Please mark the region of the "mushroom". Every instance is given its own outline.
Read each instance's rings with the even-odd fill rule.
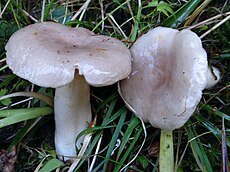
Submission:
[[[120,82],[120,93],[130,109],[144,120],[150,122],[155,127],[171,131],[184,125],[184,124],[194,112],[202,96],[202,91],[208,83],[208,88],[213,81],[209,79],[211,74],[208,68],[207,61],[207,55],[205,51],[202,47],[201,40],[196,34],[189,30],[185,30],[179,31],[175,29],[161,27],[157,27],[141,37],[132,45],[131,50],[133,60],[132,71],[129,77]],[[209,80],[207,83],[207,77]]]
[[[73,28],[51,22],[44,22],[42,23],[33,24],[21,29],[12,35],[6,46],[7,63],[10,69],[17,75],[39,86],[55,88],[54,106],[55,118],[55,145],[57,154],[61,157],[64,156],[64,160],[70,159],[72,156],[76,156],[76,145],[79,149],[83,136],[75,143],[76,136],[83,130],[87,128],[88,124],[91,120],[90,93],[90,85],[97,87],[110,85],[128,76],[131,70],[131,55],[129,49],[120,41],[109,36],[97,35],[90,31],[84,28]]]
[[[172,146],[172,133],[171,131],[184,125],[185,123],[194,112],[201,98],[203,89],[205,89],[206,85],[212,85],[213,79],[207,82],[207,78],[210,78],[207,60],[207,55],[205,51],[202,47],[201,40],[196,34],[189,30],[185,30],[179,31],[175,29],[161,27],[157,27],[139,38],[131,47],[131,52],[133,60],[132,67],[132,71],[129,77],[119,82],[119,90],[120,94],[130,110],[145,121],[149,121],[153,126],[162,129],[161,135],[161,139],[170,138],[165,147],[168,145]],[[167,170],[172,170],[174,166],[169,166]],[[168,156],[173,158],[172,154]],[[160,157],[160,163],[163,161]],[[168,158],[164,161],[170,161]]]

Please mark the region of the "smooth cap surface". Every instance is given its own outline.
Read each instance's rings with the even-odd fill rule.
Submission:
[[[78,69],[79,74],[83,75],[89,84],[95,86],[103,86],[112,84],[128,76],[131,70],[131,56],[130,52],[122,42],[114,38],[108,37],[110,36],[97,35],[87,29],[81,28],[73,28],[65,26],[64,25],[51,22],[45,22],[41,23],[33,24],[21,29],[12,35],[5,48],[7,52],[7,63],[12,71],[17,75],[39,86],[56,88],[67,84],[74,79],[75,70]]]
[[[196,34],[189,30],[185,30],[179,31],[174,29],[159,27],[157,27],[138,39],[131,48],[132,57],[133,57],[132,71],[128,79],[122,80],[120,83],[120,93],[127,105],[136,115],[149,122],[155,127],[167,130],[173,130],[184,125],[184,124],[194,112],[198,103],[201,99],[202,91],[205,87],[206,83],[207,61],[207,56],[199,38]]]

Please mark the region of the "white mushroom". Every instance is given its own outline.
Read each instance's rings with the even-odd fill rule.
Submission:
[[[60,24],[47,22],[30,25],[14,33],[9,40],[5,48],[7,52],[7,63],[10,69],[17,75],[39,86],[56,88],[55,97],[55,122],[56,126],[55,137],[56,154],[64,156],[65,161],[76,154],[75,143],[76,136],[83,130],[87,128],[88,124],[91,120],[91,116],[89,84],[97,87],[102,86],[110,85],[128,76],[131,70],[131,56],[130,52],[122,42],[116,39],[107,36],[97,35],[87,29],[81,28],[71,28]],[[80,146],[82,139],[77,142],[77,146]]]
[[[133,60],[131,76],[119,83],[119,92],[129,108],[131,110],[139,117],[146,121],[149,121],[153,126],[161,129],[160,148],[160,171],[174,172],[173,141],[172,130],[179,128],[188,120],[195,110],[197,105],[201,99],[202,91],[206,86],[207,84],[213,86],[213,79],[209,80],[210,77],[207,62],[207,56],[205,51],[202,47],[201,41],[196,34],[189,30],[185,30],[179,31],[171,28],[157,27],[141,37],[135,42],[131,48],[131,51]]]
[[[133,45],[131,49],[133,60],[131,75],[126,79],[120,82],[120,93],[130,109],[138,116],[142,118],[143,120],[148,121],[155,127],[166,130],[171,131],[184,125],[184,124],[194,112],[202,96],[202,90],[207,86],[208,69],[206,52],[202,47],[201,41],[196,34],[189,30],[185,30],[179,31],[171,28],[157,27],[139,38]],[[213,81],[209,80],[208,83]]]

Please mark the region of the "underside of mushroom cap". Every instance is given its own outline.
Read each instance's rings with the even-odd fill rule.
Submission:
[[[32,24],[20,30],[13,34],[6,45],[7,63],[12,71],[19,76],[35,84],[40,86],[56,88],[70,83],[74,78],[75,69],[78,69],[79,74],[83,75],[88,83],[95,86],[103,86],[112,84],[123,78],[127,77],[131,70],[131,56],[130,52],[122,42],[114,38],[108,37],[110,36],[97,35],[87,29],[81,28],[73,28],[65,26],[64,25],[51,22],[44,22],[42,23]]]
[[[179,31],[174,29],[159,27],[157,27],[139,38],[134,44],[131,49],[132,56],[133,58],[132,71],[128,78],[120,82],[120,93],[130,109],[138,116],[142,118],[143,120],[148,121],[155,127],[167,130],[173,130],[184,125],[184,124],[194,112],[197,105],[201,98],[202,92],[206,84],[207,60],[207,56],[199,38],[196,34],[189,30],[185,30]]]

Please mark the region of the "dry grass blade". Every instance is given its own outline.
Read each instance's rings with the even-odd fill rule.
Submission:
[[[54,106],[54,102],[53,98],[50,97],[46,95],[40,93],[32,92],[18,92],[10,94],[3,96],[1,96],[0,99],[1,100],[8,98],[21,96],[30,97],[38,98],[38,99],[42,100],[52,107]]]
[[[195,11],[191,14],[189,18],[184,25],[185,26],[189,26],[193,21],[199,14],[212,0],[205,0]]]
[[[45,21],[44,20],[44,18],[45,8],[46,0],[43,0],[42,3],[41,17],[41,22]]]
[[[73,16],[71,19],[71,20],[75,20],[81,13],[82,11],[86,10],[88,6],[91,1],[92,0],[87,0],[82,6]]]
[[[202,39],[203,38],[210,33],[216,29],[230,19],[230,15],[227,16],[227,17],[222,20],[210,29],[199,37]]]
[[[92,133],[88,133],[90,134],[86,134],[84,138],[83,144],[80,151],[79,150],[78,157],[83,157],[84,154],[90,142],[92,137]],[[71,165],[69,170],[67,171],[69,172],[73,172],[74,170],[77,166],[80,160],[80,158],[76,158],[78,159],[74,160],[73,164]],[[90,123],[89,128],[91,128],[95,126],[96,122],[96,116],[93,121]]]
[[[101,135],[99,141],[98,141],[96,149],[92,160],[90,164],[90,166],[88,172],[91,172],[92,171],[96,161],[97,155],[99,151],[101,144],[103,135]]]
[[[0,63],[2,63],[6,61],[6,58],[4,58],[0,60]]]
[[[23,11],[25,14],[27,16],[32,20],[35,22],[38,22],[38,20],[34,17],[24,10]],[[44,15],[44,14],[43,13],[43,15]]]
[[[121,172],[125,170],[131,163],[132,165],[132,163],[137,157],[140,153],[146,141],[147,135],[146,127],[145,126],[144,121],[140,118],[139,118],[141,122],[142,127],[144,132],[144,138],[142,142],[140,147],[134,157],[121,169],[120,170],[119,172]]]
[[[213,23],[218,21],[220,21],[216,19],[223,17],[224,16],[230,15],[230,12],[226,12],[228,13],[222,13],[212,17],[208,19],[198,23],[191,26],[186,27],[182,27],[182,28],[186,28],[191,30],[192,29],[200,27],[204,25],[212,24]]]
[[[227,150],[226,137],[225,124],[224,120],[225,121],[223,117],[222,119],[222,172],[229,172],[228,165],[229,167],[228,162]]]
[[[3,10],[0,11],[0,18],[2,18],[2,16],[10,2],[10,0],[8,0],[6,4],[3,9]]]

